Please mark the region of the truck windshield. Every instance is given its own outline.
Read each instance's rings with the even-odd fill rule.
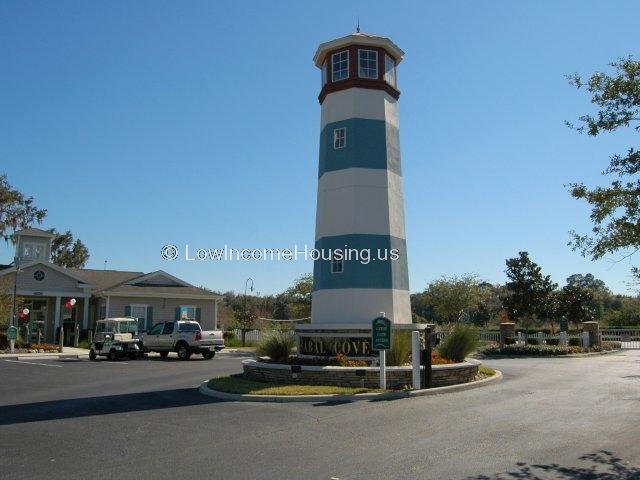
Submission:
[[[133,321],[129,322],[120,322],[119,325],[119,333],[136,333],[138,328],[138,324],[137,321]]]
[[[199,325],[200,324],[193,322],[195,323],[180,323],[179,326],[179,331],[184,332],[200,331],[201,329]]]

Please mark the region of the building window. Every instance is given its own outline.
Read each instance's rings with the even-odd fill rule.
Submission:
[[[332,259],[331,262],[331,272],[332,274],[336,274],[343,273],[343,259],[338,260],[336,259]]]
[[[349,57],[349,52],[346,50],[341,52],[335,53],[332,56],[332,80],[333,82],[349,78],[349,67],[348,63]]]
[[[342,128],[334,129],[334,139],[333,143],[334,149],[340,149],[345,147],[346,145],[346,128]]]
[[[369,50],[359,49],[359,77],[363,78],[374,79],[378,79],[378,52],[374,50]]]
[[[131,317],[137,319],[138,323],[138,329],[141,331],[146,329],[147,305],[131,305]]]
[[[321,72],[321,87],[323,87],[326,85],[327,81],[327,62],[326,59],[322,65]]]
[[[26,259],[44,259],[45,248],[44,244],[40,243],[34,243],[30,242],[25,244],[24,242],[22,252],[22,257]]]
[[[389,55],[385,54],[385,72],[384,77],[385,81],[394,87],[396,87],[396,79],[395,60]]]
[[[194,306],[189,306],[183,305],[181,306],[180,307],[180,320],[190,320],[195,321],[196,319],[196,307]]]

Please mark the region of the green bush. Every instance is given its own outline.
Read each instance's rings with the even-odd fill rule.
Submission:
[[[513,337],[506,337],[504,340],[505,345],[512,345],[516,344],[516,339]]]
[[[528,338],[527,340],[527,344],[532,345],[538,345],[539,343],[539,339],[535,338]]]
[[[235,333],[232,331],[224,331],[223,334],[223,339],[226,341],[235,339],[236,337]]]
[[[546,344],[551,346],[555,346],[559,345],[559,339],[557,338],[546,339]]]
[[[282,362],[287,360],[295,344],[295,338],[289,333],[277,330],[272,330],[265,333],[257,345],[257,354],[260,356],[269,356],[273,361]]]
[[[579,338],[569,338],[568,341],[568,345],[571,346],[582,346],[582,340]]]
[[[441,356],[460,362],[465,360],[466,356],[473,352],[477,348],[479,340],[476,332],[468,326],[456,325],[449,334],[439,346],[438,351]]]
[[[401,366],[409,363],[411,351],[411,331],[393,331],[391,349],[386,354],[386,366]]]

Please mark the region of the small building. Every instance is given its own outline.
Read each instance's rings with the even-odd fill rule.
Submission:
[[[154,323],[188,318],[199,321],[204,329],[217,329],[218,302],[223,297],[203,288],[197,287],[162,270],[150,272],[63,268],[51,262],[51,242],[55,235],[37,228],[28,228],[15,233],[14,238],[16,248],[15,265],[0,266],[0,279],[4,288],[16,286],[19,308],[29,308],[29,315],[19,322],[23,334],[29,336],[28,341],[36,341],[39,336],[44,342],[58,342],[60,328],[65,328],[65,338],[72,342],[76,321],[79,326],[81,339],[87,336],[87,330],[94,330],[96,320],[109,317],[131,316],[138,319],[140,330],[148,330]],[[65,306],[71,298],[77,299],[72,309]]]

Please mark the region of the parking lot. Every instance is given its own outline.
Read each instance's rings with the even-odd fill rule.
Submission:
[[[207,362],[196,355],[189,361],[151,359],[140,361],[0,361],[0,441],[2,478],[174,478],[179,477],[241,479],[255,478],[356,479],[386,478],[483,479],[516,478],[640,478],[634,466],[640,463],[638,432],[640,410],[640,351],[586,358],[506,359],[486,362],[504,373],[503,381],[478,389],[444,395],[389,401],[345,403],[267,404],[217,401],[199,394],[195,387],[206,378],[241,371],[241,357],[224,353]],[[612,476],[596,476],[615,471]]]

